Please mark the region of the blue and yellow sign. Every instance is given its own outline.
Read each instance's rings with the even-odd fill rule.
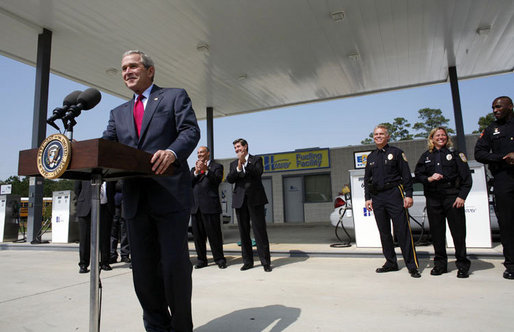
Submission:
[[[267,155],[262,155],[264,163],[264,173],[286,171],[303,170],[325,168],[330,168],[330,158],[329,149],[321,149],[319,150],[314,150],[291,152]]]

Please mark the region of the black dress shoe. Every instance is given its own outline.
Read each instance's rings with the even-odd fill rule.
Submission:
[[[253,264],[245,264],[239,269],[242,271],[243,271],[253,268]]]
[[[511,272],[507,270],[503,273],[503,277],[506,279],[512,279],[510,280],[514,279],[514,272]]]
[[[376,273],[382,273],[398,271],[398,266],[383,266],[381,267],[376,269]]]
[[[442,273],[447,273],[447,269],[444,269],[439,267],[435,267],[431,270],[430,274],[436,276],[444,274]]]
[[[109,264],[102,264],[100,267],[101,270],[109,271],[113,269],[112,268]]]
[[[219,269],[226,269],[227,267],[226,263],[224,262],[218,264]]]
[[[207,262],[200,261],[202,262],[198,262],[195,266],[195,269],[200,269],[205,267],[208,266]]]
[[[468,278],[469,276],[469,271],[464,269],[458,269],[457,276],[457,278]]]
[[[81,266],[79,270],[79,273],[83,274],[84,273],[88,273],[89,271],[89,269],[87,267],[83,266]]]
[[[272,267],[269,265],[264,265],[263,268],[265,272],[270,272],[272,271]]]
[[[128,257],[122,257],[121,260],[121,262],[126,263],[130,263],[131,261],[132,260]]]
[[[109,261],[109,264],[113,264],[117,263],[117,257],[111,257]]]
[[[410,272],[409,273],[411,277],[416,278],[420,278],[421,276],[421,275],[417,269],[412,269],[408,271]]]

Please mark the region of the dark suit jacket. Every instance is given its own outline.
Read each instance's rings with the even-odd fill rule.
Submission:
[[[146,105],[141,128],[141,136],[138,138],[133,116],[134,98],[112,110],[107,128],[102,135],[104,139],[117,141],[121,143],[153,154],[158,150],[164,150],[169,149],[175,152],[178,160],[174,163],[175,169],[173,176],[156,176],[148,178],[141,178],[125,179],[123,187],[124,210],[126,218],[134,217],[138,208],[138,202],[141,195],[145,195],[148,199],[148,203],[151,210],[160,214],[165,214],[183,210],[190,210],[192,203],[191,177],[187,163],[187,159],[196,146],[200,136],[200,132],[190,99],[184,89],[162,88],[154,85]]]
[[[91,211],[92,189],[90,181],[75,181],[74,188],[74,192],[76,196],[77,201],[76,208],[76,217],[87,217]],[[114,208],[115,210],[114,202],[115,186],[115,182],[107,182],[106,185],[107,202],[107,206],[111,214],[114,214]]]
[[[193,182],[192,182],[194,198],[191,213],[196,214],[199,209],[201,213],[208,214],[222,213],[218,188],[223,178],[223,166],[213,161],[209,163],[207,174],[200,174],[197,176],[194,175],[194,168],[191,169],[191,174],[193,178]]]
[[[232,208],[239,208],[243,205],[245,196],[247,196],[247,203],[250,205],[263,205],[268,203],[268,201],[262,183],[261,176],[263,172],[263,162],[261,157],[250,155],[248,155],[248,163],[245,168],[245,172],[237,172],[238,159],[232,162],[231,161],[229,174],[227,176],[227,181],[234,184],[232,200]]]

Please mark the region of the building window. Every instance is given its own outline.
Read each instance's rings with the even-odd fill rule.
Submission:
[[[308,175],[304,176],[305,196],[305,202],[309,203],[330,202],[332,201],[331,193],[330,174],[320,174],[318,175]]]

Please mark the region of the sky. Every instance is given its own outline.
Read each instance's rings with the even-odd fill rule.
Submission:
[[[452,97],[449,83],[393,91],[282,108],[241,115],[214,119],[214,157],[218,159],[235,158],[232,142],[235,138],[244,137],[249,143],[249,151],[253,154],[265,154],[283,152],[314,147],[331,148],[360,144],[369,134],[377,123],[392,122],[395,117],[404,117],[412,124],[419,121],[417,110],[424,108],[441,109],[444,116],[450,120],[449,126],[454,128]],[[19,151],[31,148],[35,82],[35,68],[0,55],[0,93],[2,121],[0,121],[0,181],[17,174]],[[469,134],[478,128],[478,119],[491,111],[491,103],[495,97],[503,95],[513,97],[514,73],[505,74],[459,81],[459,86],[465,133]],[[83,111],[78,118],[74,131],[74,139],[79,140],[99,138],[106,127],[110,110],[125,101],[102,92],[102,99],[96,107],[88,111]],[[74,90],[84,90],[88,87],[58,76],[51,74],[48,107],[48,116],[52,115],[52,110],[61,106],[64,97]],[[203,134],[198,145],[207,145],[206,130],[206,121],[202,120],[198,122]],[[47,136],[58,132],[49,126],[47,126]],[[190,166],[194,164],[196,152],[189,159]]]

